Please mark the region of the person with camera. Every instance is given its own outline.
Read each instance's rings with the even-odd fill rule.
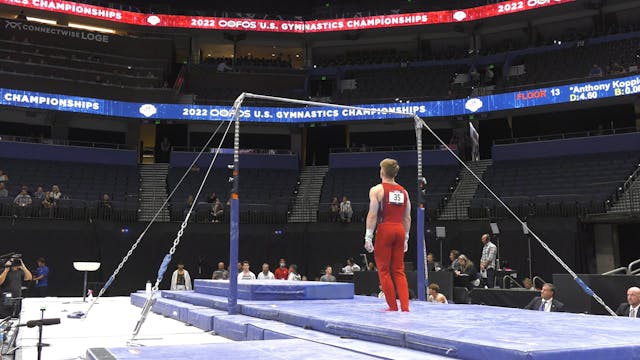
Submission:
[[[21,301],[16,299],[20,299],[22,296],[22,286],[23,282],[32,280],[32,275],[20,258],[11,258],[4,264],[4,268],[0,275],[0,292],[2,299],[0,310],[3,316],[11,315],[16,316],[19,314],[21,306]]]

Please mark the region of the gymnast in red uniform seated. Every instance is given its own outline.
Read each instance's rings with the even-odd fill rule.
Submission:
[[[411,220],[410,212],[411,208],[409,197],[405,189],[394,181],[399,171],[399,166],[396,160],[387,158],[380,162],[380,173],[381,183],[371,188],[369,193],[370,203],[366,222],[365,249],[370,252],[374,251],[373,239],[375,229],[375,258],[378,269],[380,283],[389,307],[387,311],[397,311],[396,290],[397,288],[401,311],[409,311],[409,297],[407,281],[404,269],[404,254],[407,250]]]

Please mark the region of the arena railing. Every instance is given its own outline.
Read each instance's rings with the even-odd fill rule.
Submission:
[[[553,140],[558,140],[574,138],[620,134],[631,133],[640,131],[634,127],[623,127],[625,128],[601,129],[577,132],[559,133],[544,135],[503,139],[497,139],[493,141],[493,145],[500,145],[530,142]]]
[[[416,151],[416,145],[402,145],[400,146],[366,146],[362,147],[358,146],[354,147],[350,147],[330,148],[330,153],[337,153],[372,152],[400,151]],[[423,145],[423,150],[437,150],[441,148],[437,145]]]
[[[291,155],[294,153],[290,150],[280,149],[242,149],[239,154],[257,154],[278,155]],[[173,146],[171,151],[192,152],[199,152],[203,148],[194,146],[188,147],[190,146]],[[212,147],[210,150],[214,151],[217,149]]]
[[[50,207],[45,207],[39,200],[34,200],[31,205],[22,207],[13,203],[13,198],[5,198],[0,201],[0,217],[19,219],[33,219],[68,220],[75,221],[96,220],[126,222],[128,223],[137,221],[138,205],[137,199],[128,201],[110,201],[111,208],[99,207],[100,201],[96,200],[62,199],[57,201],[55,205]]]
[[[287,205],[277,205],[262,203],[248,202],[241,205],[240,212],[240,223],[245,224],[283,224],[287,222]],[[229,206],[223,206],[223,213],[214,217],[211,211],[211,203],[200,202],[196,205],[190,218],[190,221],[196,223],[223,223],[228,224],[230,219],[229,214]],[[170,221],[179,222],[183,220],[185,214],[183,204],[177,204],[175,203],[170,206]]]
[[[125,150],[135,150],[137,146],[133,145],[112,143],[108,143],[84,141],[79,141],[64,139],[56,139],[37,137],[31,137],[11,135],[0,135],[0,141],[5,141],[29,143],[34,143],[50,145],[54,145],[75,146],[82,147],[103,148]]]

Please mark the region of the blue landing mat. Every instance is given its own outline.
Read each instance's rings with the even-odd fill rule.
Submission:
[[[640,329],[640,320],[603,316],[562,313],[550,313],[476,305],[447,305],[411,302],[411,313],[383,312],[386,303],[358,296],[354,299],[338,301],[254,302],[241,305],[242,314],[280,321],[337,335],[380,343],[406,347],[427,352],[468,359],[640,359],[640,337],[630,335],[637,334]]]
[[[347,359],[351,360],[370,359],[375,359],[375,357],[308,341],[293,339],[288,340],[251,341],[240,343],[232,343],[182,346],[165,346],[122,348],[96,348],[87,350],[87,358],[91,360],[150,360],[154,359],[171,360],[182,360],[186,359],[194,360],[229,359],[280,359],[284,360],[299,359]]]
[[[242,281],[238,282],[238,298],[246,300],[308,300],[331,299],[352,299],[354,296],[354,285],[349,283],[302,281],[294,281],[271,280],[269,281],[259,280],[253,281]],[[194,289],[196,293],[220,296],[227,296],[229,286],[229,282],[220,280],[204,280],[196,279],[194,285]]]

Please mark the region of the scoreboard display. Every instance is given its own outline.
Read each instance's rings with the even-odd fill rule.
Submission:
[[[333,108],[328,106],[288,107],[241,107],[240,117],[243,121],[276,123],[296,123],[394,119],[410,117],[414,114],[426,118],[446,117],[518,109],[631,95],[640,93],[640,75],[626,77],[592,81],[582,83],[459,99],[404,103],[374,104],[359,105],[362,109]],[[213,121],[228,120],[234,117],[232,106],[216,106],[127,102],[16,90],[0,88],[0,105],[74,112],[118,117],[152,119],[195,120]],[[400,112],[408,115],[394,114],[387,112]]]

